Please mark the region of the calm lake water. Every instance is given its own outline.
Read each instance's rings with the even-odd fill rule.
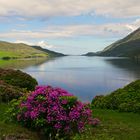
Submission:
[[[123,58],[117,58],[97,57],[75,56],[65,56],[67,57],[62,57],[47,61],[43,61],[39,63],[28,64],[26,67],[21,67],[20,69],[25,72],[26,72],[36,78],[39,84],[42,85],[51,85],[55,87],[60,87],[65,89],[77,96],[82,100],[85,101],[90,101],[92,100],[94,96],[104,94],[110,93],[112,91],[122,87],[127,84],[134,80],[139,79],[140,79],[140,64],[138,64],[129,59]],[[14,65],[15,67],[16,69],[16,65]]]

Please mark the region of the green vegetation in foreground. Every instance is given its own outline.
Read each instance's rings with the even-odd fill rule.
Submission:
[[[6,117],[5,113],[8,109],[8,105],[3,103],[1,104],[0,105],[0,140],[2,140],[6,138],[11,138],[13,140],[20,140],[18,139],[23,140],[23,139],[26,140],[24,139],[29,140],[29,139],[32,140],[38,140],[38,137],[36,133],[28,130],[28,129],[25,128],[15,123],[11,123],[7,122],[4,121],[7,116]]]
[[[93,109],[93,115],[101,120],[101,124],[97,127],[93,128],[87,128],[87,129],[82,135],[78,135],[73,138],[73,140],[139,140],[140,138],[140,116],[139,114],[131,113],[122,113],[115,111],[109,110]],[[20,140],[24,139],[24,138],[32,140],[43,140],[36,133],[20,126],[20,125],[14,123],[4,122],[3,120],[6,118],[5,113],[8,108],[8,105],[6,104],[0,104],[0,138],[10,135],[14,137],[19,137]]]
[[[92,104],[93,106],[97,108],[108,109],[118,110],[122,112],[135,112],[140,113],[140,80],[137,80],[129,84],[123,88],[122,89],[118,89],[110,94],[103,96],[104,95],[98,96],[97,96],[93,99]]]
[[[139,114],[131,113],[122,113],[115,111],[111,110],[93,109],[93,115],[101,120],[101,124],[98,127],[94,128],[88,128],[86,132],[80,136],[75,137],[74,140],[140,140],[140,116]]]
[[[5,69],[1,69],[0,67],[0,80],[3,81],[8,84],[13,86],[18,87],[22,89],[22,88],[24,89],[28,89],[26,90],[30,91],[34,90],[36,85],[38,85],[37,81],[29,75],[19,70]]]
[[[36,80],[29,75],[20,71],[20,70],[5,69],[1,69],[0,67],[0,103],[3,102],[8,102],[12,100],[12,99],[16,99],[22,96],[27,92],[34,90],[36,85],[38,84]]]

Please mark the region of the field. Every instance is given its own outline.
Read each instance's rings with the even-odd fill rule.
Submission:
[[[20,69],[35,65],[38,65],[43,63],[49,59],[45,57],[40,57],[42,58],[35,58],[31,59],[33,58],[29,59],[16,59],[4,60],[0,60],[0,68],[7,68],[16,69]]]

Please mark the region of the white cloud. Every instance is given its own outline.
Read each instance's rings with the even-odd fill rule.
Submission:
[[[55,47],[53,46],[42,40],[42,41],[37,42],[33,42],[22,40],[17,40],[13,43],[23,43],[28,45],[35,46],[33,45],[39,46],[45,49],[50,49]]]
[[[39,46],[43,47],[41,48],[49,49],[53,48],[53,46],[49,44],[44,41],[41,41],[39,42],[35,45]]]
[[[74,16],[88,14],[95,15],[93,14],[99,15],[115,17],[133,17],[140,16],[140,1],[138,0],[9,0],[0,0],[0,16],[17,16],[21,19],[28,18],[37,18],[35,17],[42,18],[46,18],[56,16]]]
[[[121,37],[125,36],[129,33],[140,27],[140,19],[137,19],[137,20],[131,23],[116,23],[98,24],[100,25],[95,24],[91,25],[91,24],[80,25],[82,24],[76,25],[65,25],[49,26],[45,28],[38,30],[34,31],[26,30],[13,30],[6,32],[0,32],[0,38],[3,39],[11,39],[16,40],[14,39],[21,40],[45,40],[49,38],[57,39],[60,38],[70,38],[81,37],[81,36],[85,37],[89,36],[94,38],[95,37],[105,38],[114,37]],[[38,43],[40,44],[39,45],[51,47],[43,41],[42,41]]]

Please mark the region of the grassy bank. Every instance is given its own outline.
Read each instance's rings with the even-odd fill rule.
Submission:
[[[95,109],[94,111],[93,109],[93,115],[101,120],[101,125],[95,128],[91,128],[86,131],[81,137],[78,136],[74,139],[77,140],[139,140],[140,138],[140,116],[139,114],[129,113],[121,113],[116,111],[110,110]]]
[[[49,58],[43,57],[41,58],[27,59],[16,59],[4,60],[0,60],[0,68],[5,68],[10,69],[8,68],[15,69],[20,69],[25,68],[30,66],[39,65],[47,61],[48,59],[49,61]]]
[[[93,109],[93,113],[94,117],[98,117],[101,121],[101,123],[98,127],[94,128],[87,128],[87,130],[81,136],[77,135],[74,139],[75,140],[139,140],[140,138],[140,116],[139,114],[129,113],[122,113],[115,111],[109,110]],[[8,108],[8,105],[4,104],[0,104],[0,138],[1,138],[8,135],[19,138],[19,139],[26,138],[26,139],[39,140],[39,136],[34,132],[27,130],[29,129],[24,128],[17,124],[13,123],[4,122],[3,120],[6,118],[5,113]]]
[[[8,108],[8,105],[3,103],[4,104],[0,104],[0,140],[5,139],[7,138],[5,137],[9,137],[10,139],[10,136],[12,140],[12,138],[14,139],[18,139],[22,140],[23,139],[27,139],[38,140],[37,135],[35,132],[32,132],[26,129],[15,123],[11,123],[3,121],[5,120],[7,116],[5,114]]]

